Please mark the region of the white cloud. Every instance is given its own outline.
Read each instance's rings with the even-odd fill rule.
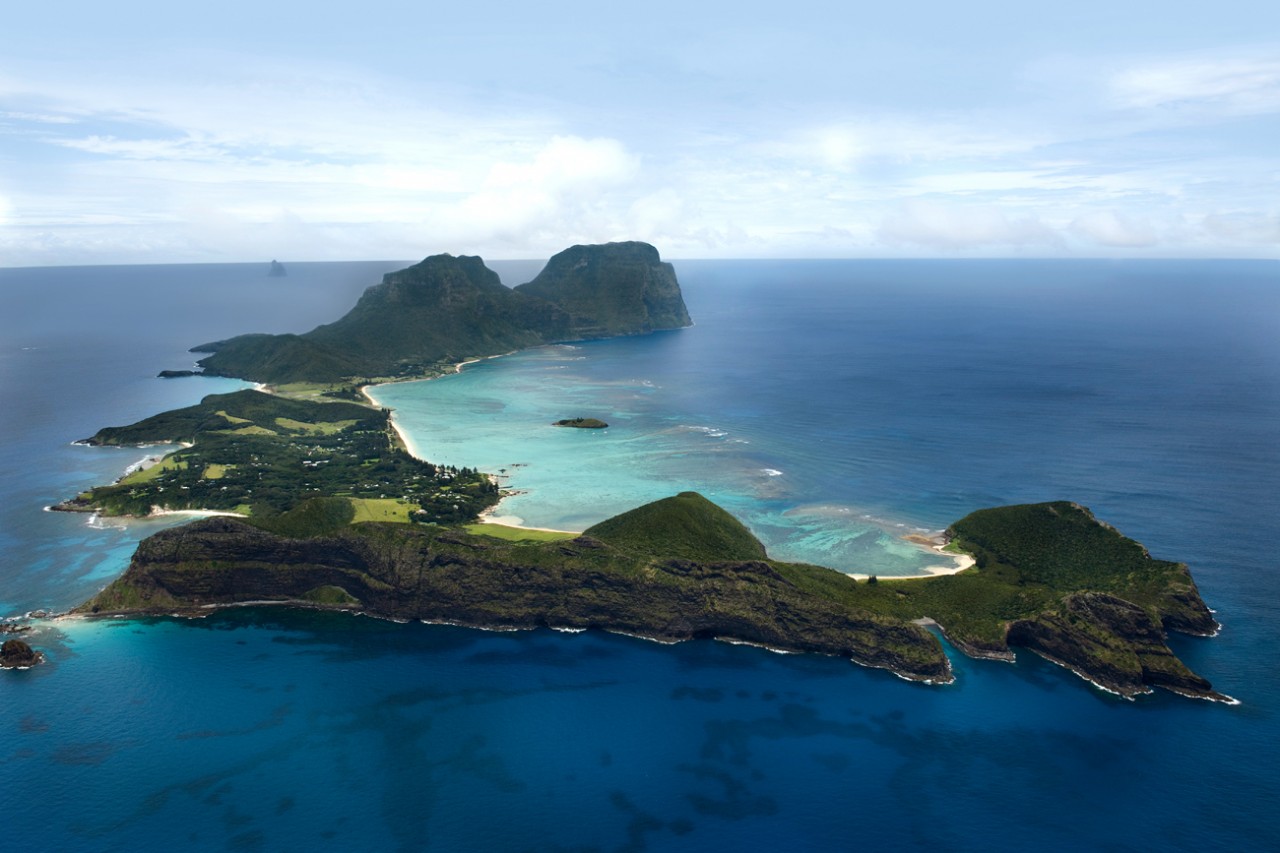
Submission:
[[[1150,226],[1112,209],[1087,213],[1077,217],[1071,223],[1069,227],[1073,234],[1094,244],[1111,248],[1144,248],[1156,245],[1159,241],[1157,234]]]
[[[636,199],[630,206],[627,219],[637,238],[652,241],[666,235],[678,234],[684,230],[684,224],[691,216],[682,196],[673,189],[665,188]]]
[[[467,242],[481,242],[488,237],[498,236],[510,240],[541,230],[563,231],[569,223],[579,223],[587,210],[592,209],[614,188],[631,180],[639,169],[638,160],[617,140],[605,138],[587,139],[570,136],[554,137],[530,159],[523,161],[500,161],[492,165],[482,187],[455,206],[450,206],[437,224]]]
[[[1166,61],[1128,69],[1114,76],[1110,83],[1113,96],[1120,105],[1135,108],[1177,108],[1193,106],[1221,107],[1232,113],[1266,113],[1280,110],[1280,59],[1270,58],[1253,59],[1235,58],[1212,59],[1194,58]]]
[[[738,256],[965,252],[1128,255],[1186,251],[1220,254],[1274,252],[1276,159],[1265,143],[1280,89],[1280,63],[1273,59],[1182,57],[1119,66],[1107,57],[1071,55],[1049,92],[1040,80],[1003,81],[978,108],[963,111],[948,99],[911,99],[911,81],[847,78],[847,91],[830,98],[807,87],[743,88],[736,76],[716,77],[717,99],[680,79],[678,98],[658,98],[668,81],[653,79],[653,104],[637,104],[617,96],[627,74],[657,74],[666,60],[584,71],[580,58],[564,79],[581,74],[584,86],[532,93],[509,80],[424,74],[416,61],[349,68],[299,56],[199,56],[191,63],[185,61],[129,73],[127,62],[97,74],[53,63],[8,66],[0,85],[0,147],[12,141],[24,168],[4,168],[10,246],[25,233],[47,262],[64,262],[77,238],[113,260],[114,246],[130,260],[233,259],[291,253],[299,257],[411,257],[429,251],[476,252],[494,257],[530,257],[577,242],[635,237],[652,240],[668,254]],[[149,245],[171,254],[142,258]]]
[[[537,187],[551,191],[561,191],[574,187],[588,187],[620,181],[632,176],[639,166],[620,141],[607,138],[585,139],[572,136],[556,136],[539,151],[531,162],[497,162],[491,168],[485,187],[490,190],[502,191],[513,188]]]
[[[221,146],[189,137],[177,139],[154,138],[144,139],[120,139],[113,136],[92,135],[81,138],[52,139],[53,144],[90,153],[128,160],[140,160],[150,162],[173,160],[188,161],[207,161],[225,158],[229,152]]]
[[[1268,213],[1246,212],[1245,213],[1211,214],[1204,217],[1202,226],[1206,232],[1216,238],[1233,243],[1260,244],[1280,248],[1280,213]]]
[[[976,120],[963,122],[949,119],[907,118],[869,115],[864,117],[809,127],[775,141],[763,143],[758,147],[766,154],[794,160],[809,167],[842,171],[870,162],[881,161],[898,164],[921,164],[951,161],[994,160],[1032,151],[1050,141],[1047,134],[1027,132],[1017,127],[991,128]]]
[[[69,116],[46,113],[35,113],[16,111],[0,111],[0,119],[6,119],[12,121],[27,122],[41,124],[73,124],[77,120]]]
[[[906,244],[948,251],[998,247],[1053,247],[1061,244],[1061,238],[1049,227],[1030,214],[1016,215],[998,207],[980,205],[946,204],[915,200],[906,202],[882,221],[878,237],[892,245]]]

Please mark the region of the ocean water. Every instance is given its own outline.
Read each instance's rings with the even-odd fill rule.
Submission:
[[[500,510],[529,524],[579,529],[639,502],[694,487],[746,519],[776,555],[884,574],[914,574],[937,559],[901,542],[902,532],[936,530],[979,506],[1062,498],[1079,501],[1163,558],[1186,560],[1225,629],[1216,639],[1174,638],[1174,651],[1242,704],[1228,707],[1162,694],[1123,702],[1028,654],[1012,666],[952,656],[957,683],[929,688],[837,660],[703,642],[666,646],[606,634],[494,633],[270,609],[233,610],[202,620],[44,621],[34,636],[51,661],[34,671],[0,673],[1,832],[12,844],[99,851],[162,845],[213,850],[410,849],[1086,849],[1272,850],[1280,845],[1275,819],[1280,578],[1272,555],[1280,524],[1280,264],[1263,262],[940,261],[677,262],[695,327],[672,333],[535,350],[472,365],[455,377],[377,389],[424,457],[499,472],[516,494]],[[289,279],[265,279],[265,265],[0,269],[0,549],[0,615],[73,606],[124,568],[134,544],[158,525],[97,526],[41,507],[116,476],[144,451],[73,447],[72,440],[242,384],[216,379],[154,380],[156,370],[188,366],[190,345],[246,331],[301,331],[338,315],[392,264],[289,264]],[[609,420],[607,431],[554,430],[550,421],[584,414]],[[492,264],[511,285],[530,278],[537,265]]]

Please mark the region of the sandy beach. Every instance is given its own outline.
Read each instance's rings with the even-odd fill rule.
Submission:
[[[174,510],[154,508],[146,518],[154,518],[170,516],[208,517],[225,516],[244,518],[247,514],[224,510],[208,510],[200,509]]]
[[[886,580],[907,580],[956,574],[976,565],[976,561],[971,555],[952,553],[944,550],[947,544],[941,535],[933,536],[926,536],[919,534],[906,534],[900,538],[952,562],[950,565],[943,564],[921,567],[924,574],[904,576],[882,576]],[[867,580],[871,575],[863,573],[847,573],[857,580]]]
[[[527,530],[578,535],[583,531],[573,531],[551,528],[530,526],[525,524],[522,518],[512,515],[498,515],[497,511],[501,505],[501,500],[498,504],[483,511],[478,518],[478,522],[484,524],[491,524]]]

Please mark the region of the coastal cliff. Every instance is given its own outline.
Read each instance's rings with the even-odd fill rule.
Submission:
[[[1165,641],[1169,631],[1209,637],[1219,629],[1184,563],[1153,559],[1142,545],[1128,538],[1078,504],[1063,501],[979,510],[954,523],[947,532],[953,547],[975,557],[976,568],[951,576],[915,581],[880,582],[875,593],[884,612],[934,619],[956,646],[972,656],[1012,659],[1014,648],[1024,648],[1062,665],[1105,689],[1123,696],[1135,696],[1162,687],[1200,698],[1227,700],[1174,655]]]
[[[554,542],[511,542],[458,530],[383,524],[357,524],[323,537],[289,538],[231,518],[212,518],[156,534],[140,544],[126,573],[77,611],[86,614],[200,614],[215,605],[274,602],[354,610],[391,618],[447,622],[475,627],[601,629],[665,641],[716,638],[790,651],[838,655],[915,680],[950,681],[950,669],[938,640],[922,628],[807,591],[802,579],[817,572],[830,575],[830,581],[855,586],[852,580],[829,569],[774,564],[764,559],[693,560],[679,555],[715,553],[734,540],[729,555],[765,554],[763,547],[731,516],[698,494],[686,493],[648,505],[641,514],[611,520],[576,538]],[[663,547],[665,532],[656,521],[682,518],[686,533],[671,550]],[[702,542],[698,531],[711,531]]]
[[[288,524],[263,525],[216,517],[157,534],[141,543],[127,572],[77,611],[88,615],[202,613],[213,607],[247,603],[273,603],[352,610],[389,618],[437,621],[484,628],[597,628],[665,641],[716,638],[790,651],[838,655],[915,680],[947,683],[953,677],[938,639],[916,623],[934,621],[955,646],[974,656],[1012,659],[1013,648],[1025,648],[1067,667],[1108,691],[1130,698],[1159,687],[1197,698],[1230,701],[1176,657],[1165,642],[1167,629],[1206,633],[1217,627],[1183,564],[1154,560],[1138,545],[1095,519],[1086,509],[1065,502],[998,508],[971,514],[951,528],[980,564],[954,576],[860,582],[831,569],[769,560],[763,546],[737,519],[696,493],[684,492],[608,519],[575,538],[555,541],[507,540],[454,528],[400,524],[350,524],[349,516],[302,537]]]
[[[657,249],[643,242],[619,242],[593,246],[574,246],[553,256],[535,279],[514,289],[516,293],[537,297],[552,303],[568,313],[573,338],[588,339],[648,333],[656,330],[681,328],[692,324],[673,267],[661,261]]]
[[[555,256],[534,281],[511,290],[476,256],[434,255],[406,269],[387,274],[380,284],[368,288],[351,311],[337,321],[301,334],[250,334],[197,346],[191,351],[208,354],[198,362],[205,373],[276,384],[354,382],[431,375],[468,359],[495,355],[553,342],[636,334],[691,325],[675,273],[649,244],[631,242],[575,247]]]

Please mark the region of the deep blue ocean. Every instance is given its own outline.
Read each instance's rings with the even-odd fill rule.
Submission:
[[[917,574],[930,559],[900,541],[902,532],[937,530],[975,508],[1013,502],[1075,499],[1162,558],[1186,561],[1224,628],[1218,638],[1173,638],[1175,652],[1241,705],[1203,703],[1163,693],[1124,702],[1029,654],[1011,665],[952,657],[958,682],[931,688],[838,660],[699,641],[669,647],[602,633],[495,633],[274,609],[241,609],[200,620],[38,621],[31,640],[50,660],[36,670],[0,673],[0,834],[11,846],[63,850],[205,849],[584,850],[1078,849],[1277,850],[1280,567],[1280,263],[1216,261],[688,261],[675,264],[696,326],[676,332],[532,351],[473,365],[454,377],[376,390],[424,457],[500,471],[517,494],[499,510],[528,524],[578,529],[636,502],[694,487],[744,517],[777,555],[888,574]],[[74,439],[245,384],[213,379],[156,380],[158,369],[190,367],[189,346],[249,331],[302,331],[343,314],[364,288],[405,263],[289,264],[288,279],[266,279],[266,264],[0,269],[0,616],[76,605],[125,568],[134,544],[160,524],[99,525],[42,508],[118,475],[145,452],[72,446]],[[600,415],[612,424],[605,433],[549,429],[552,419]],[[510,285],[531,279],[539,263],[491,263]]]

